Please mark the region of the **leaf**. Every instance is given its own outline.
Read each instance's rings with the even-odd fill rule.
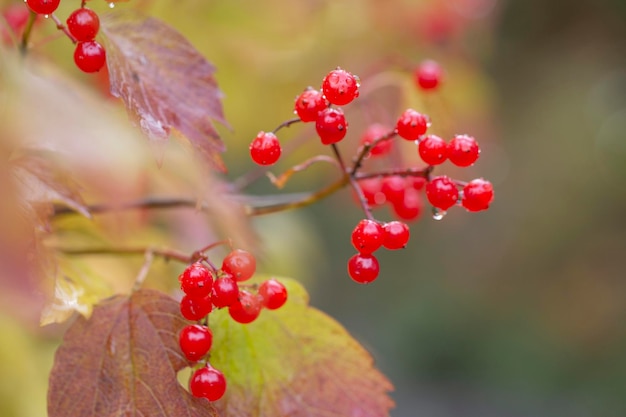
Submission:
[[[151,141],[158,146],[168,138],[171,128],[175,128],[189,140],[205,160],[221,171],[225,170],[220,154],[226,149],[214,127],[211,120],[226,124],[223,114],[221,99],[222,95],[213,76],[216,68],[204,58],[183,35],[164,23],[154,18],[145,16],[136,11],[125,10],[106,15],[102,20],[101,31],[104,35],[107,54],[107,63],[110,76],[111,92],[114,96],[122,98],[128,110]]]
[[[48,417],[109,417],[118,416],[203,417],[216,417],[215,410],[208,401],[192,397],[177,381],[175,373],[189,364],[179,351],[177,334],[187,322],[180,316],[178,303],[164,294],[153,290],[140,290],[129,296],[111,298],[96,306],[90,319],[79,317],[66,333],[62,344],[56,354],[49,381],[48,400]]]
[[[238,324],[231,319],[225,309],[210,314],[210,325],[214,335],[214,343],[211,353],[211,364],[225,373],[227,380],[227,392],[223,399],[215,403],[221,416],[232,417],[272,417],[279,416],[302,417],[387,417],[394,403],[387,394],[393,386],[373,365],[372,357],[340,324],[320,311],[308,306],[308,296],[303,287],[293,280],[280,279],[288,287],[289,299],[286,305],[275,311],[264,311],[256,321],[247,325]]]

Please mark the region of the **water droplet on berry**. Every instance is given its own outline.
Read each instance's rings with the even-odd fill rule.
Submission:
[[[51,16],[49,14],[45,14],[44,17],[46,19],[47,19]]]
[[[108,4],[109,8],[113,9],[115,7],[115,3],[112,2]]]
[[[438,209],[433,207],[432,211],[433,215],[432,214],[433,219],[439,221],[443,219],[446,216],[447,212],[443,210]]]

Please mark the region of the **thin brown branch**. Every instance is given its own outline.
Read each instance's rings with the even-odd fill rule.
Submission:
[[[125,248],[103,247],[81,248],[74,248],[54,247],[52,249],[69,256],[87,256],[91,255],[106,256],[118,256],[122,255],[133,256],[144,255],[149,252],[154,256],[160,257],[167,261],[168,260],[175,260],[184,263],[191,263],[194,261],[193,257],[179,251],[171,249],[140,247],[129,247]]]

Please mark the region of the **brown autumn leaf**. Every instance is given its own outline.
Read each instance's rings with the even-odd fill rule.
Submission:
[[[275,417],[279,416],[300,417],[387,417],[394,404],[388,393],[393,387],[386,377],[375,367],[371,356],[339,323],[320,311],[308,305],[308,293],[296,280],[280,278],[281,282],[287,287],[289,298],[284,306],[274,311],[265,310],[257,320],[249,324],[240,324],[233,321],[225,308],[211,313],[210,324],[214,337],[211,352],[211,364],[224,373],[228,384],[225,396],[215,404],[220,414],[225,417]],[[268,277],[257,276],[250,282],[257,283]]]
[[[80,316],[65,334],[63,342],[56,354],[49,381],[48,400],[48,417],[111,417],[115,416],[216,417],[216,411],[210,403],[203,399],[194,398],[177,382],[176,375],[178,371],[189,364],[179,351],[177,334],[186,323],[179,312],[178,303],[166,295],[157,291],[144,289],[127,296],[117,296],[104,301],[94,309],[90,320]]]
[[[220,154],[224,151],[225,147],[213,125],[212,120],[225,124],[221,100],[222,95],[213,76],[216,68],[204,58],[183,35],[161,21],[132,10],[125,10],[108,14],[102,18],[101,31],[105,39],[107,54],[107,64],[110,75],[111,94],[122,99],[128,111],[151,141],[158,149],[169,136],[171,128],[176,129],[190,141],[204,159],[221,171],[225,170]],[[162,150],[156,155],[161,158]]]

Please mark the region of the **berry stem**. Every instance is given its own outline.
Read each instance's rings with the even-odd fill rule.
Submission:
[[[312,165],[319,162],[326,162],[335,165],[339,167],[337,160],[333,158],[326,155],[318,155],[308,159],[302,163],[294,166],[289,169],[278,176],[276,176],[269,172],[267,174],[270,180],[276,187],[280,189],[284,187],[293,174],[303,171],[307,169]]]
[[[58,18],[53,12],[50,16],[50,17],[54,22],[55,23],[58,30],[60,30],[76,45],[77,41],[74,37],[69,31],[65,25],[63,25],[62,21],[58,19]]]
[[[361,166],[364,159],[370,151],[373,148],[379,143],[383,141],[388,140],[392,138],[397,135],[397,131],[394,129],[384,135],[365,145],[361,148],[360,152],[355,160],[351,172],[351,174],[353,177]]]
[[[27,23],[23,33],[19,48],[22,56],[25,56],[27,52],[29,39],[32,32],[32,29],[37,18],[37,14],[30,10]]]
[[[401,177],[421,177],[429,180],[434,167],[429,165],[422,169],[409,168],[407,169],[393,169],[371,173],[363,174],[354,174],[354,177],[358,180],[380,177],[400,176]],[[463,183],[460,180],[459,183]]]
[[[285,121],[276,127],[272,132],[272,133],[276,134],[277,132],[283,128],[287,128],[296,123],[301,122],[301,120],[298,116],[297,118],[293,118],[286,121]]]
[[[355,178],[353,173],[349,173],[344,162],[342,157],[336,144],[332,144],[331,146],[344,175],[348,180],[349,183],[356,193],[364,213],[367,219],[374,220],[374,217],[365,197],[362,191]]]

